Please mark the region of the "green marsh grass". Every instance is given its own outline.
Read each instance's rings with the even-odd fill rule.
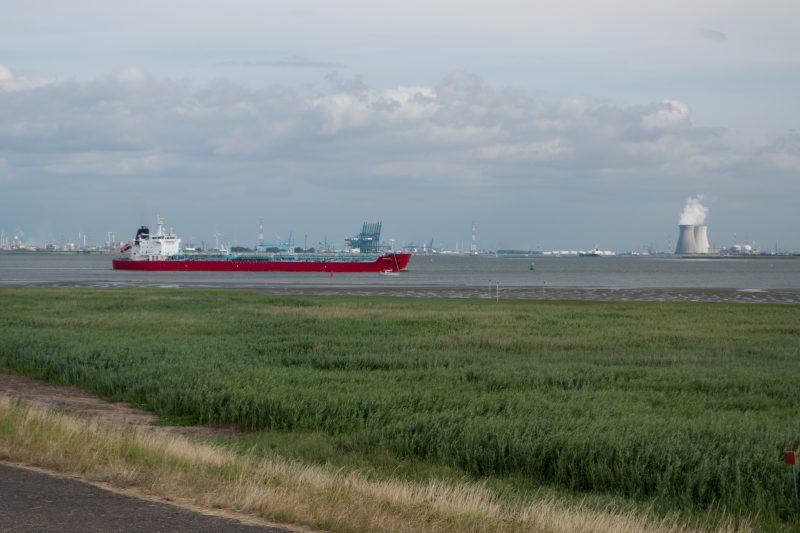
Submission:
[[[320,434],[355,453],[381,453],[449,468],[474,477],[506,478],[580,495],[609,494],[655,506],[665,512],[712,513],[717,510],[774,527],[799,525],[791,499],[790,473],[782,462],[782,451],[799,446],[798,381],[800,374],[800,306],[678,303],[508,302],[330,297],[274,297],[245,292],[148,290],[1,290],[0,295],[0,367],[53,382],[76,385],[113,400],[131,402],[165,416],[196,423],[236,424],[246,431],[270,430],[299,435]]]

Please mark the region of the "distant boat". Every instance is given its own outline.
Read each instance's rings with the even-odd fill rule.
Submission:
[[[617,255],[613,251],[605,250],[601,250],[596,247],[592,250],[586,251],[579,251],[578,254],[579,257],[597,257],[612,256]]]

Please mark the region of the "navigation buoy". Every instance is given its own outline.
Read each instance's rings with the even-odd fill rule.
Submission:
[[[531,262],[530,266],[530,270],[533,271],[537,270],[536,269],[535,263],[533,262]]]

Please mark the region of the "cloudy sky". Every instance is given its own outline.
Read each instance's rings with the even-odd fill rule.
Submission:
[[[187,240],[211,242],[216,231],[232,242],[249,245],[257,240],[258,220],[263,217],[267,240],[308,237],[309,246],[325,238],[338,244],[368,220],[383,220],[384,239],[468,246],[471,222],[477,223],[480,247],[635,249],[653,244],[662,250],[674,245],[679,217],[688,198],[703,194],[712,245],[752,242],[763,248],[800,249],[800,33],[800,4],[795,0],[653,0],[437,1],[137,1],[0,1],[0,231],[23,232],[38,243],[74,240],[80,230],[100,242],[110,230],[125,238],[160,214]]]

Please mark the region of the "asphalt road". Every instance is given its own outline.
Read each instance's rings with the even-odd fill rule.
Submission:
[[[193,532],[202,533],[221,532],[244,533],[291,533],[284,529],[254,525],[248,525],[233,519],[206,515],[175,506],[144,500],[112,492],[78,480],[0,464],[0,532],[56,532],[60,533],[95,532],[145,533],[158,532]]]

